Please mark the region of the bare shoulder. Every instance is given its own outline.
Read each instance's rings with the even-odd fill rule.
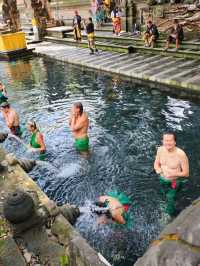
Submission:
[[[83,119],[84,120],[88,120],[88,114],[85,112],[83,112],[83,117],[82,115]]]
[[[16,109],[11,108],[11,114],[16,115],[18,113],[14,110]]]
[[[185,158],[183,157],[187,157],[186,153],[181,149],[177,147],[177,153],[180,157]]]
[[[164,152],[164,147],[163,146],[159,146],[157,149],[157,153],[159,154]]]

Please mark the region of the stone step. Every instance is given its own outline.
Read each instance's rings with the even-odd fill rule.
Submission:
[[[104,31],[100,29],[96,31],[96,34],[95,39],[99,41],[104,42],[116,44],[125,45],[144,46],[144,42],[142,39],[138,38],[134,38],[130,33],[126,33],[122,32],[121,35],[122,36],[115,37],[117,36],[113,36],[112,31],[108,31],[106,30]],[[196,41],[184,41],[181,46],[181,50],[196,51],[200,51],[200,42]],[[166,41],[164,40],[159,40],[157,43],[156,47],[159,48],[163,48],[165,45]],[[83,30],[83,39],[87,39],[87,35],[86,35]],[[69,37],[73,35],[67,33],[63,35],[66,37]],[[175,45],[172,45],[172,48],[175,48]],[[105,32],[110,32],[107,34],[105,34]]]
[[[195,59],[200,58],[200,52],[188,51],[183,51],[181,50],[177,52],[173,49],[169,49],[168,51],[165,51],[161,48],[148,48],[137,46],[131,45],[134,52],[136,52],[148,54],[160,54],[163,56],[171,56],[183,58]],[[111,51],[119,52],[123,52],[127,53],[129,50],[129,46],[125,45],[111,44],[104,42],[96,41],[96,44],[97,48],[104,50]],[[65,38],[45,37],[44,40],[50,41],[58,43],[63,43],[68,45],[77,46],[77,45],[77,43],[74,39],[70,38]],[[82,40],[82,41],[78,46],[81,47],[86,48],[88,47],[87,40]]]
[[[179,96],[186,96],[185,91],[189,92],[190,96],[194,94],[196,98],[198,93],[200,95],[199,73],[200,69],[200,57],[192,60],[183,58],[177,58],[172,54],[149,54],[138,52],[130,54],[127,54],[127,47],[121,47],[121,50],[113,51],[113,45],[112,47],[112,51],[105,50],[99,52],[92,55],[89,54],[89,49],[82,49],[82,47],[87,47],[87,42],[85,41],[78,45],[71,39],[63,40],[58,44],[56,39],[55,43],[49,42],[50,39],[46,39],[49,40],[36,47],[36,52],[40,55],[46,55],[61,61],[109,72],[119,74],[133,78],[139,81],[147,82],[151,86],[160,88],[161,83],[167,91],[169,87],[174,88],[173,92],[176,90]],[[103,48],[107,46],[103,43],[97,43],[97,47]],[[116,49],[120,49],[118,45]],[[183,90],[177,89],[177,87]]]

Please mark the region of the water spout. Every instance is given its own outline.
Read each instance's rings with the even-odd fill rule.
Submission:
[[[28,149],[28,145],[23,142],[19,137],[13,134],[9,133],[8,136],[8,138],[13,138],[18,142],[23,145],[26,149]]]
[[[56,173],[58,172],[58,169],[50,163],[45,161],[38,160],[34,161],[36,162],[36,164],[40,166],[48,169],[51,170]]]
[[[8,137],[8,133],[0,133],[0,143],[4,142],[7,138]]]

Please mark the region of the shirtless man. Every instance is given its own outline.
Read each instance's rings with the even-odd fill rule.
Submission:
[[[10,129],[11,133],[17,136],[21,136],[21,131],[19,123],[19,117],[15,110],[12,108],[11,108],[9,103],[7,102],[5,102],[1,104],[2,112],[4,118],[8,128]]]
[[[78,151],[83,152],[88,151],[89,147],[89,139],[87,133],[89,124],[88,115],[83,111],[83,107],[82,103],[78,102],[74,104],[72,109],[70,118],[69,123],[70,128],[72,132],[73,136],[75,140],[75,146]]]
[[[163,134],[163,146],[158,148],[156,158],[154,164],[154,168],[156,173],[160,175],[160,182],[166,191],[166,195],[168,200],[167,212],[170,214],[174,214],[175,210],[174,204],[176,193],[180,188],[181,184],[181,178],[185,177],[189,177],[189,164],[188,159],[184,151],[176,146],[176,135],[172,132],[167,132]]]

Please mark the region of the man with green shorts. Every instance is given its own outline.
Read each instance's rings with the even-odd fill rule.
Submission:
[[[88,115],[83,110],[83,106],[81,102],[78,102],[73,105],[69,122],[69,125],[72,132],[73,136],[75,140],[75,145],[76,149],[80,152],[87,152],[89,149],[89,139],[87,134],[89,123]]]
[[[154,164],[154,168],[156,172],[160,177],[160,183],[166,195],[167,201],[167,207],[166,212],[171,215],[173,215],[176,213],[175,204],[176,193],[180,190],[182,182],[184,177],[189,177],[189,164],[188,159],[184,151],[176,146],[176,135],[172,132],[167,132],[163,134],[163,146],[158,148],[156,158]]]

